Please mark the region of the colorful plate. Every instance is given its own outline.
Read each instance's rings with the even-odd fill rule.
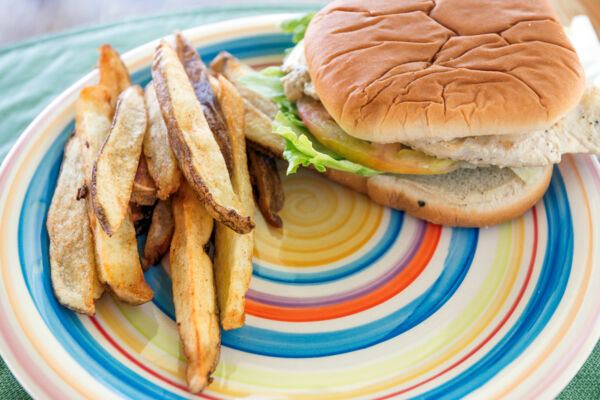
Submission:
[[[221,360],[210,387],[199,397],[211,399],[239,397],[317,399],[417,397],[424,398],[530,398],[555,396],[578,371],[600,336],[600,234],[599,230],[600,170],[594,157],[567,157],[555,170],[551,185],[543,200],[522,218],[489,229],[454,229],[428,224],[397,211],[378,206],[360,195],[307,171],[285,178],[284,231],[270,230],[257,214],[255,269],[247,304],[247,326],[224,333]],[[156,295],[153,302],[137,308],[121,304],[107,295],[98,304],[96,317],[82,317],[57,305],[50,284],[45,216],[53,193],[65,141],[73,129],[74,102],[81,88],[98,81],[95,71],[67,90],[32,123],[5,161],[0,174],[0,351],[16,377],[35,398],[97,398],[166,399],[189,398],[183,377],[185,364],[173,319],[170,280],[160,266],[145,274]],[[225,49],[255,65],[277,62],[291,39],[276,28],[283,15],[232,21],[185,31],[207,61]],[[124,57],[136,84],[147,84],[152,54],[156,41],[131,51]]]

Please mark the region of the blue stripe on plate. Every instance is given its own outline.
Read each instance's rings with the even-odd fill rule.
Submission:
[[[573,224],[567,195],[563,179],[556,166],[549,189],[543,199],[546,210],[548,230],[548,240],[542,269],[538,281],[525,309],[511,329],[492,350],[487,353],[475,364],[455,378],[444,384],[416,398],[425,399],[456,399],[462,397],[478,388],[488,381],[522,353],[541,332],[554,313],[562,298],[570,275],[573,255]]]
[[[321,333],[288,333],[246,325],[238,329],[222,332],[222,344],[242,351],[267,356],[293,358],[305,358],[329,356],[354,351],[377,344],[395,337],[419,324],[438,310],[455,292],[460,285],[469,269],[477,246],[479,230],[454,228],[450,240],[448,254],[445,260],[443,272],[433,284],[420,296],[405,306],[384,317],[370,323],[347,329]],[[167,287],[164,283],[170,277],[161,269],[157,268],[152,271],[148,282],[154,290],[154,283],[159,285],[155,293],[155,304],[174,321],[174,309],[169,291],[161,289]]]

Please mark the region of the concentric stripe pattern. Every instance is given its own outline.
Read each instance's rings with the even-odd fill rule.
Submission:
[[[556,168],[547,194],[542,201],[524,216],[502,225],[481,230],[439,227],[377,205],[363,196],[305,170],[283,179],[286,201],[283,211],[284,229],[271,229],[257,213],[254,275],[247,298],[247,325],[222,334],[223,353],[212,384],[200,397],[212,399],[246,397],[338,399],[349,398],[398,398],[449,399],[516,393],[525,398],[539,392],[546,358],[568,365],[578,353],[565,350],[569,325],[585,327],[581,349],[596,339],[598,308],[580,314],[592,283],[600,281],[600,273],[593,269],[599,229],[587,222],[598,218],[600,180],[596,160],[579,156]],[[94,378],[118,396],[139,399],[163,398],[168,399],[187,398],[184,377],[185,359],[181,351],[174,319],[170,278],[159,265],[145,274],[156,295],[152,303],[134,307],[122,304],[107,295],[99,302],[95,318],[81,317],[61,307],[53,296],[49,276],[48,245],[45,218],[58,172],[64,144],[73,127],[73,123],[63,128],[35,169],[22,203],[17,235],[21,274],[37,310],[56,341],[84,370],[93,371]],[[205,61],[224,49],[257,65],[277,62],[290,43],[287,35],[266,32],[246,34],[210,42],[196,41]],[[136,83],[145,84],[150,78],[147,58],[142,68],[132,76]],[[552,341],[552,348],[535,344]]]

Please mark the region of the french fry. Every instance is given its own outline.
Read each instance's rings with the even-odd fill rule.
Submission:
[[[146,270],[151,266],[157,264],[166,253],[168,252],[174,228],[173,214],[171,206],[171,199],[166,200],[160,200],[156,205],[153,210],[151,223],[148,232],[144,249],[144,254],[142,260],[142,267]]]
[[[141,206],[149,206],[154,205],[157,199],[157,191],[155,183],[151,176],[149,174],[147,164],[146,157],[142,154],[136,171],[131,194],[131,202]]]
[[[129,215],[133,223],[135,228],[136,236],[141,234],[146,231],[147,231],[150,226],[151,222],[152,214],[154,207],[150,206],[140,206],[135,203],[131,202],[129,208]]]
[[[112,46],[105,44],[100,47],[100,55],[98,64],[100,75],[100,81],[99,86],[104,87],[111,97],[111,106],[114,111],[120,94],[126,89],[132,85],[128,71],[118,53]]]
[[[96,272],[93,241],[87,214],[85,195],[81,189],[84,185],[81,151],[79,140],[76,136],[72,136],[66,144],[63,160],[58,180],[49,210],[46,224],[50,240],[50,258],[52,286],[56,297],[61,304],[75,311],[90,315],[95,314],[95,287],[98,283]]]
[[[110,129],[113,112],[110,102],[110,96],[104,87],[97,86],[83,88],[76,102],[75,110],[76,130],[76,135],[79,139],[79,143],[81,148],[82,166],[86,191],[91,187],[91,179],[93,167],[97,154],[101,147],[104,140]],[[91,197],[88,192],[85,198],[87,206],[89,223],[93,233],[95,232],[96,220],[91,204]],[[98,280],[94,285],[94,299],[100,298],[104,290],[104,286]],[[94,235],[94,243],[95,249],[99,239]],[[99,268],[99,260],[96,259],[96,267]]]
[[[251,217],[242,212],[240,202],[232,187],[228,171],[224,159],[209,127],[204,114],[185,71],[172,47],[163,41],[155,51],[152,69],[152,75],[157,96],[168,130],[170,144],[185,178],[195,191],[211,216],[239,233],[248,233],[255,227]]]
[[[93,227],[97,268],[100,280],[106,283],[117,297],[124,302],[136,305],[150,301],[153,297],[153,292],[146,282],[140,265],[137,245],[135,228],[129,212],[118,230],[110,237],[105,233],[99,223]]]
[[[145,87],[145,98],[148,115],[148,124],[147,131],[144,137],[143,146],[143,150],[147,163],[149,174],[153,179],[157,187],[157,197],[162,200],[166,200],[171,194],[176,192],[181,182],[181,173],[174,155],[169,145],[167,130],[153,84],[151,83]]]
[[[211,63],[211,68],[217,72],[221,73],[231,82],[235,85],[244,100],[245,106],[245,124],[244,129],[246,138],[251,146],[256,149],[273,157],[281,157],[285,148],[285,142],[283,138],[272,133],[272,122],[278,110],[276,105],[269,99],[244,87],[238,83],[240,77],[254,70],[253,69],[227,52],[221,52]]]
[[[134,181],[142,149],[142,142],[146,131],[147,117],[143,93],[139,86],[128,88],[120,95],[111,129],[97,157],[92,174],[91,196],[93,208],[99,223],[107,234],[111,237],[119,228],[127,214]]]
[[[285,140],[280,136],[272,133],[272,127],[273,121],[247,101],[245,103],[246,110],[245,113],[245,124],[244,129],[246,137],[251,147],[271,156],[281,158],[285,149]]]
[[[176,32],[176,51],[181,62],[190,80],[197,98],[201,105],[206,119],[215,139],[218,144],[231,177],[233,168],[233,157],[230,139],[220,106],[210,84],[206,68],[195,48],[186,40],[180,32]]]
[[[275,162],[273,159],[250,148],[248,151],[249,168],[254,188],[259,209],[268,224],[277,228],[282,228],[282,220],[277,213],[282,209],[284,201],[284,193]]]
[[[254,71],[251,67],[224,50],[211,62],[211,69],[224,75],[229,81],[235,85],[241,96],[255,108],[262,113],[269,119],[273,119],[278,112],[278,108],[276,104],[268,98],[249,89],[239,83],[240,77]]]
[[[149,301],[153,296],[152,291],[144,280],[137,250],[135,231],[131,217],[128,212],[119,230],[111,238],[104,232],[96,219],[90,194],[87,199],[89,221],[93,234],[97,274],[100,281],[106,283],[121,300],[134,304],[139,304]],[[116,64],[116,68],[121,68],[122,62],[114,58],[115,52],[108,59],[112,62],[102,62],[102,55],[99,63],[101,80],[106,85],[84,88],[81,92],[76,104],[76,134],[80,139],[83,159],[84,179],[88,188],[91,188],[92,172],[96,157],[110,130],[114,112],[108,86],[114,92],[119,90],[117,85],[108,85],[107,82],[128,82],[128,79],[101,78],[105,76],[123,76],[123,68],[119,74],[106,70]],[[95,288],[95,299],[102,294],[103,286],[98,282]]]
[[[210,375],[214,370],[218,361],[220,345],[220,334],[215,293],[212,264],[210,259],[203,249],[210,239],[213,227],[213,221],[193,190],[187,183],[183,182],[173,199],[173,209],[175,228],[170,249],[170,264],[176,320],[185,355],[188,360],[186,375],[189,390],[193,393],[201,392],[209,382]]]
[[[76,102],[75,118],[76,120],[76,135],[80,138],[82,157],[82,165],[84,173],[84,180],[89,189],[91,185],[91,179],[93,167],[98,153],[110,129],[112,122],[113,112],[110,101],[110,95],[106,89],[100,86],[92,86],[83,88]]]
[[[215,235],[215,252],[214,267],[221,326],[226,330],[238,328],[244,325],[245,319],[245,295],[249,286],[253,268],[252,261],[254,242],[253,232],[245,234],[239,234],[228,229],[222,223],[217,223]],[[244,103],[234,86],[223,77],[219,75],[218,80],[219,87],[218,100],[225,116],[233,152],[233,165],[232,184],[235,191],[242,203],[243,211],[249,215],[254,215],[254,202],[247,165],[244,131]]]

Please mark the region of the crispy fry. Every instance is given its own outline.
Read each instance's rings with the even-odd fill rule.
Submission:
[[[146,282],[140,265],[134,226],[129,211],[119,229],[110,237],[105,233],[99,224],[93,226],[96,260],[99,277],[101,281],[107,283],[116,296],[122,301],[132,304],[140,304],[150,301],[153,297],[153,292]]]
[[[110,96],[104,87],[97,86],[84,88],[80,93],[75,107],[76,135],[79,139],[81,149],[82,163],[82,167],[84,175],[84,183],[88,192],[91,186],[91,179],[94,162],[104,140],[110,129],[112,119],[113,111],[110,104]],[[87,206],[89,223],[93,232],[96,224],[96,219],[91,204],[91,195],[87,193],[85,199]],[[94,299],[100,298],[105,288],[99,281],[94,284]],[[94,246],[97,247],[98,240],[102,240],[94,236]],[[98,260],[96,260],[96,265],[98,268]]]
[[[81,92],[76,103],[75,117],[76,121],[76,135],[80,138],[82,157],[82,165],[84,173],[84,179],[88,189],[90,188],[92,172],[96,157],[111,127],[113,111],[110,104],[110,96],[105,88],[99,86],[85,87]]]
[[[107,236],[98,223],[91,203],[91,197],[88,193],[87,198],[89,223],[93,233],[96,265],[98,277],[101,281],[107,283],[120,299],[135,304],[140,304],[150,300],[153,295],[152,291],[144,281],[138,254],[133,223],[129,214],[126,215],[125,220],[121,227],[113,237]],[[91,187],[93,165],[97,155],[111,127],[112,116],[114,112],[110,102],[110,96],[104,87],[97,86],[83,89],[76,103],[76,135],[80,138],[83,160],[84,179],[88,188]],[[100,297],[104,287],[98,282],[95,286],[95,299]],[[128,271],[134,271],[129,277],[122,278]]]
[[[233,158],[231,144],[223,116],[221,108],[213,91],[209,82],[209,77],[205,66],[196,50],[194,48],[180,32],[176,32],[176,51],[181,62],[184,67],[192,85],[197,98],[201,105],[206,119],[211,130],[218,144],[228,169],[230,176],[233,174]]]
[[[157,197],[165,201],[171,194],[176,192],[181,182],[181,173],[174,155],[169,145],[167,130],[153,84],[151,83],[145,87],[145,98],[148,115],[148,125],[143,144],[143,151],[147,162],[148,170],[157,187]]]
[[[196,97],[185,71],[172,47],[163,41],[155,52],[152,73],[157,96],[168,130],[170,144],[186,179],[196,192],[211,216],[239,233],[247,233],[255,227],[252,218],[240,211],[241,206],[238,196],[234,193],[224,159],[207,123],[201,106]]]
[[[239,84],[239,78],[244,75],[254,70],[252,68],[226,51],[222,51],[210,64],[213,70],[222,74],[232,83],[235,85],[241,96],[255,108],[270,119],[274,118],[278,111],[277,105],[268,98],[261,95]]]
[[[100,72],[100,81],[99,86],[104,87],[111,97],[111,106],[114,111],[119,95],[132,84],[128,71],[118,53],[109,44],[105,44],[100,47],[100,55],[98,64]]]
[[[214,267],[221,326],[227,330],[242,327],[245,320],[245,295],[248,289],[252,273],[252,260],[254,243],[253,232],[246,234],[239,234],[228,229],[223,225],[217,222],[215,237],[215,252]],[[219,75],[218,82],[219,86],[218,99],[225,116],[233,150],[233,167],[232,184],[236,193],[240,198],[244,212],[252,216],[254,212],[254,203],[247,165],[244,131],[244,103],[234,86],[223,77]]]
[[[250,148],[248,152],[249,166],[258,206],[263,216],[268,224],[278,228],[282,228],[282,221],[277,213],[283,208],[284,198],[284,194],[283,190],[275,162],[273,159]]]
[[[152,206],[141,206],[134,203],[130,201],[130,216],[135,228],[136,236],[141,234],[146,231],[147,231],[150,226],[151,222],[152,214],[154,207]]]
[[[168,251],[173,233],[174,227],[173,215],[171,205],[171,199],[166,200],[160,200],[156,205],[153,211],[151,224],[147,235],[142,262],[143,267],[146,271],[150,266],[157,264]]]
[[[155,183],[151,176],[149,175],[146,158],[142,153],[134,179],[131,197],[131,202],[141,206],[149,206],[154,205],[157,199],[157,191]]]
[[[264,153],[266,153],[273,157],[281,157],[285,148],[285,140],[280,136],[272,133],[272,125],[273,121],[247,101],[245,101],[246,112],[245,115],[245,125],[244,127],[245,135],[251,147],[259,150]]]
[[[186,376],[189,390],[193,393],[198,393],[208,384],[210,375],[214,370],[218,361],[220,342],[220,334],[213,276],[213,270],[211,260],[205,252],[204,247],[210,238],[213,226],[213,221],[197,197],[195,191],[184,181],[173,199],[173,209],[175,228],[170,250],[170,264],[176,319],[185,354],[188,361]]]
[[[85,199],[78,196],[79,188],[84,187],[84,179],[81,161],[81,152],[79,140],[76,136],[72,136],[66,144],[64,156],[57,184],[48,213],[46,224],[50,240],[50,258],[52,286],[56,297],[61,304],[78,312],[90,315],[95,313],[94,299],[97,282],[93,240],[89,224]]]
[[[97,157],[92,174],[91,195],[93,207],[98,221],[106,233],[111,236],[117,231],[127,214],[134,181],[142,149],[142,142],[146,130],[147,118],[142,90],[139,86],[127,88],[120,96],[111,129]]]
[[[244,100],[245,106],[245,134],[250,146],[260,151],[273,157],[281,157],[285,148],[285,142],[283,138],[272,133],[272,125],[273,119],[278,110],[276,105],[269,99],[244,87],[238,83],[239,78],[245,74],[254,71],[250,67],[232,55],[226,52],[221,52],[211,63],[211,68],[216,71],[223,74],[229,81],[233,83]]]

